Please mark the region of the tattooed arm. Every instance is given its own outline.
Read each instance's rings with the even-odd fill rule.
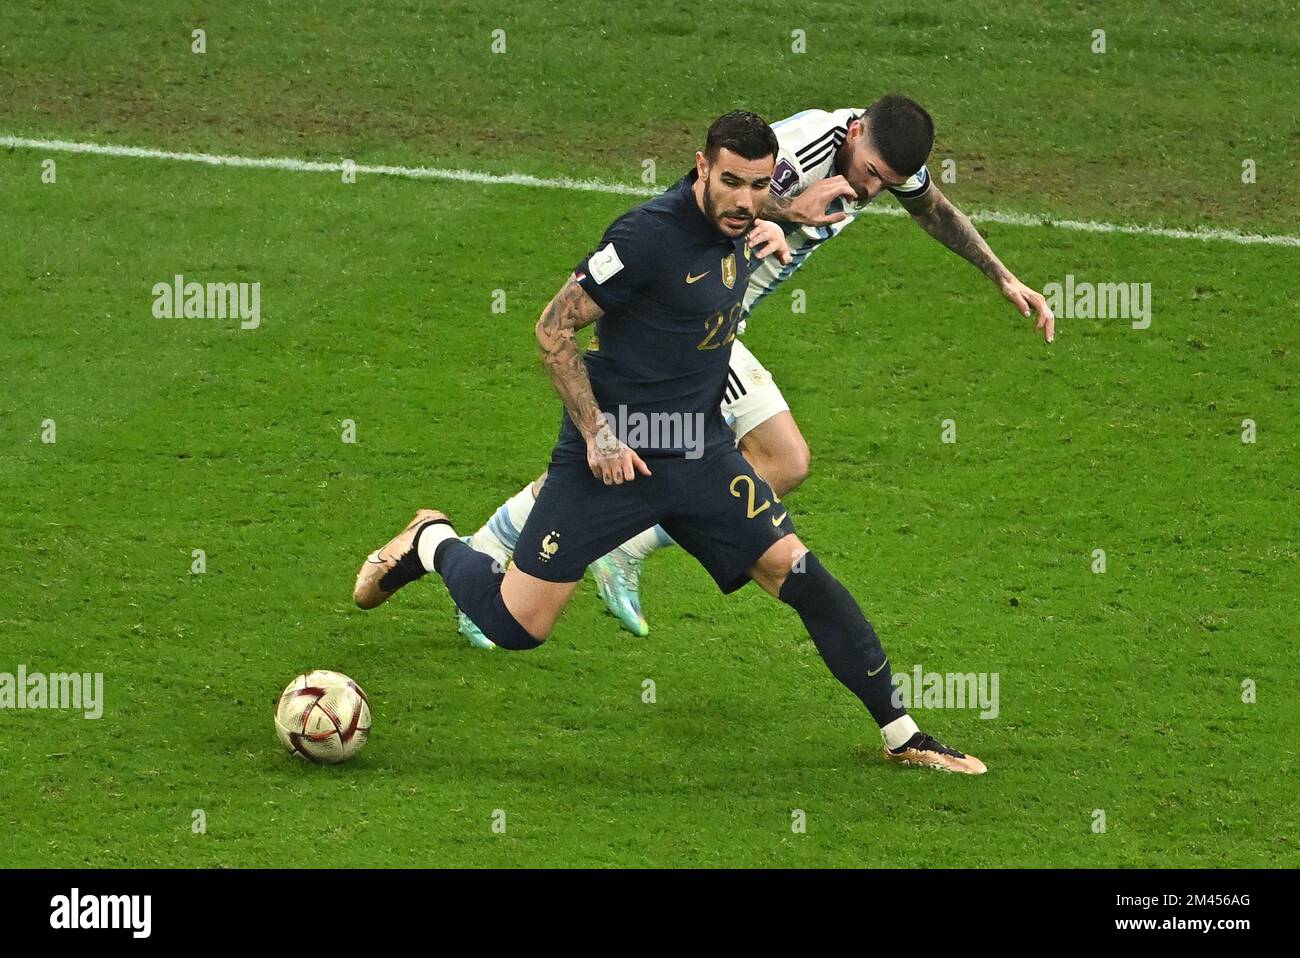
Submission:
[[[974,265],[995,283],[1000,284],[1011,275],[967,217],[932,183],[931,188],[915,200],[899,198],[900,202],[918,225],[942,244]]]
[[[857,194],[842,175],[819,180],[795,197],[780,197],[769,192],[761,212],[762,218],[801,225],[826,226],[843,220],[847,214],[843,212],[828,213],[827,209],[837,198],[853,199]]]
[[[604,312],[571,275],[565,284],[545,308],[535,328],[544,363],[553,385],[560,396],[571,419],[587,442],[588,462],[594,474],[608,485],[631,481],[638,470],[647,476],[651,473],[638,455],[619,441],[603,416],[596,400],[575,336],[576,331],[595,322]]]
[[[544,363],[553,385],[563,401],[571,419],[585,439],[590,440],[604,423],[592,389],[575,337],[576,331],[594,323],[602,314],[602,310],[571,275],[566,283],[545,308],[535,328]]]
[[[932,183],[930,189],[915,199],[899,197],[900,202],[920,227],[945,246],[975,266],[999,287],[1004,297],[1025,316],[1036,315],[1036,329],[1042,329],[1047,343],[1054,339],[1054,317],[1041,294],[1019,281],[1002,263],[965,214],[959,209]]]

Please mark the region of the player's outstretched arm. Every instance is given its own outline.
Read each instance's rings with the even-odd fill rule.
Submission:
[[[819,180],[795,197],[784,197],[769,193],[764,202],[761,214],[764,218],[801,225],[828,226],[844,220],[847,214],[842,211],[828,212],[828,207],[838,199],[854,199],[857,193],[842,175]]]
[[[932,183],[929,190],[914,199],[898,198],[915,222],[931,236],[978,268],[998,286],[1004,297],[1026,317],[1036,316],[1036,329],[1042,330],[1046,341],[1050,343],[1054,338],[1054,316],[1042,295],[1023,283],[1002,264],[967,216]]]
[[[634,478],[636,471],[650,476],[650,470],[636,453],[619,441],[601,412],[592,390],[589,378],[576,341],[576,331],[594,323],[604,312],[571,275],[559,292],[550,301],[536,324],[535,331],[547,371],[573,422],[585,439],[588,447],[588,461],[593,473],[607,484],[621,484]]]

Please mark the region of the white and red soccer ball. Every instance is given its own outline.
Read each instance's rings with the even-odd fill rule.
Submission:
[[[334,764],[347,760],[361,750],[368,738],[372,720],[368,699],[363,690],[348,676],[328,670],[314,670],[298,676],[287,686],[278,701],[275,714],[276,732],[282,743],[294,754],[317,764]]]

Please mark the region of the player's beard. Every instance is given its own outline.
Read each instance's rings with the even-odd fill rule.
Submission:
[[[703,200],[705,214],[725,234],[733,237],[742,235],[748,231],[754,222],[754,215],[752,211],[747,212],[734,209],[720,209],[716,198],[711,191],[711,183],[707,178],[704,185]],[[746,218],[743,225],[731,222],[723,218],[729,215],[740,216]]]

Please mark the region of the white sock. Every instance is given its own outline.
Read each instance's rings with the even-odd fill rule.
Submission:
[[[882,737],[887,747],[891,749],[898,748],[905,744],[914,735],[921,730],[910,716],[906,714],[892,721],[881,728]]]
[[[659,526],[657,525],[633,537],[622,544],[619,548],[632,558],[643,561],[649,554],[658,549],[675,545],[675,541]]]
[[[508,563],[516,546],[521,531],[536,502],[531,481],[523,489],[500,506],[489,520],[469,538],[469,546],[490,556],[504,568]]]
[[[434,572],[434,554],[438,545],[448,539],[458,538],[456,533],[450,524],[441,522],[426,527],[419,535],[417,546],[417,552],[422,565],[429,572]]]

